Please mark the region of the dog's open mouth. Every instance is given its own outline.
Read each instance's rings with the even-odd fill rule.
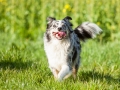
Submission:
[[[66,32],[62,31],[58,31],[60,32],[53,32],[53,34],[56,38],[60,40],[64,38],[65,36],[66,38]]]

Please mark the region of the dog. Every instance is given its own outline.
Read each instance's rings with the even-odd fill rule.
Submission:
[[[67,15],[64,19],[60,20],[56,20],[56,19],[52,17],[48,17],[47,20],[48,21],[47,24],[46,32],[44,34],[44,49],[48,60],[49,66],[49,67],[55,78],[56,79],[59,81],[60,81],[69,76],[72,74],[75,79],[77,75],[77,74],[80,64],[80,58],[81,48],[80,41],[85,41],[86,39],[95,38],[98,33],[99,35],[102,30],[100,27],[93,23],[89,22],[84,22],[80,25],[74,29],[72,29],[73,24],[69,21],[73,19]]]

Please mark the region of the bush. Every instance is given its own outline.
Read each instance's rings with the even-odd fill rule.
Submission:
[[[48,16],[52,16],[57,18],[58,19],[64,18],[64,17],[68,15],[72,17],[73,19],[72,21],[75,27],[85,21],[89,21],[93,22],[97,24],[103,29],[103,34],[98,38],[102,41],[110,40],[114,40],[115,38],[115,34],[119,32],[118,28],[120,28],[120,7],[119,5],[120,1],[118,0],[99,0],[101,1],[95,0],[88,0],[80,1],[68,0],[70,1],[60,0],[55,1],[53,0],[26,0],[28,1],[22,0],[1,0],[0,3],[0,31],[8,32],[17,34],[17,35],[22,37],[24,38],[35,39],[37,38],[39,34],[44,32],[46,28],[46,19]]]

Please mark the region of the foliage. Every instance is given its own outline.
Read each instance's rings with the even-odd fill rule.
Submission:
[[[22,0],[0,0],[0,31],[8,32],[13,33],[17,33],[18,35],[19,36],[25,38],[36,39],[39,35],[39,34],[44,32],[46,28],[46,19],[48,16],[52,16],[58,18],[56,19],[61,19],[68,15],[72,17],[73,19],[72,21],[75,27],[85,21],[89,21],[93,22],[97,24],[103,29],[103,34],[98,38],[102,41],[105,40],[112,40],[116,39],[116,38],[115,34],[119,32],[120,24],[120,5],[119,7],[120,1],[118,0],[99,0],[101,1],[95,0],[76,0],[78,1],[71,0],[65,1],[67,0],[56,0],[58,1],[52,0],[26,0],[28,1]]]

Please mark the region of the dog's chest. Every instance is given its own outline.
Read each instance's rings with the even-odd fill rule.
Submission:
[[[54,67],[58,68],[59,66],[59,69],[61,65],[66,64],[67,64],[67,60],[68,54],[68,52],[69,54],[68,49],[70,45],[70,42],[68,41],[66,42],[57,42],[53,43],[55,42],[50,43],[46,43],[45,48],[46,53],[48,58],[48,60],[50,67]]]

